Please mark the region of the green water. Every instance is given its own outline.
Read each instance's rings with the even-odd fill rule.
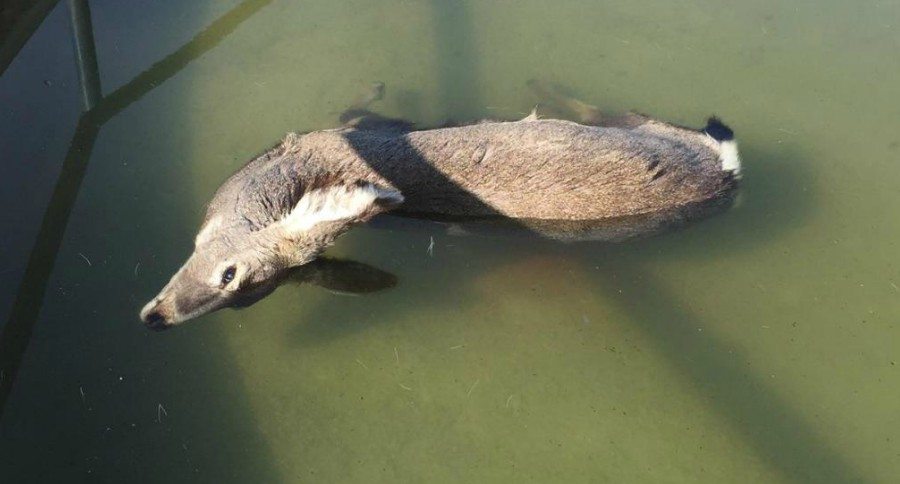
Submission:
[[[900,268],[897,263],[900,198],[900,4],[893,2],[533,1],[318,1],[158,2],[123,7],[112,1],[91,3],[104,96],[113,93],[86,154],[87,163],[27,346],[0,417],[0,482],[894,482],[900,471]],[[287,132],[334,127],[337,115],[370,81],[384,81],[388,91],[378,111],[428,125],[451,119],[524,116],[535,103],[524,82],[535,77],[565,85],[581,98],[611,111],[634,109],[677,123],[698,125],[713,111],[735,127],[746,167],[739,207],[672,234],[621,245],[556,245],[525,238],[453,237],[428,222],[403,230],[357,227],[328,252],[396,274],[396,288],[355,298],[308,285],[286,286],[250,309],[219,312],[162,334],[141,327],[136,313],[187,256],[208,198],[229,173]],[[59,104],[36,102],[34,111],[5,131],[9,169],[30,180],[28,146],[49,145],[48,157],[60,164],[78,116],[31,138],[39,119],[58,117]],[[5,227],[23,227],[3,253],[4,309],[13,300],[46,200],[5,207]],[[48,60],[26,45],[0,82],[5,100],[15,98],[11,85],[41,85]],[[60,3],[29,42],[55,37],[69,43],[66,5]],[[79,103],[73,64],[66,87],[68,112]],[[51,188],[59,171],[56,167],[36,177]],[[10,221],[28,209],[30,224]]]

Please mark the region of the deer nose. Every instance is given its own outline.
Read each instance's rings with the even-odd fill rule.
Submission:
[[[153,312],[144,317],[144,322],[150,329],[157,330],[161,330],[166,328],[165,319],[159,312]]]
[[[145,306],[140,315],[141,319],[148,328],[157,331],[167,329],[171,326],[167,322],[167,317],[159,306],[158,302],[155,300]]]

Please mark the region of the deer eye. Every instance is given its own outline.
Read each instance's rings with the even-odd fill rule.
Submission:
[[[236,266],[230,266],[222,273],[221,282],[222,287],[226,286],[231,282],[232,282],[235,276],[236,272]]]

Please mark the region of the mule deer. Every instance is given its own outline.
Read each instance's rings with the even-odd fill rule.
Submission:
[[[141,310],[141,319],[152,329],[162,329],[218,309],[252,302],[269,293],[288,270],[311,262],[342,233],[380,213],[389,211],[430,218],[474,220],[504,218],[544,236],[569,240],[591,239],[619,240],[664,229],[729,205],[740,177],[740,162],[732,131],[713,117],[702,130],[685,128],[637,114],[606,118],[594,107],[565,96],[556,89],[534,81],[529,86],[560,109],[573,112],[584,124],[556,119],[540,119],[535,113],[514,122],[485,121],[462,126],[417,130],[408,123],[381,117],[366,110],[368,103],[380,97],[382,86],[343,114],[344,127],[302,134],[288,134],[283,141],[250,161],[219,188],[210,203],[191,256],[160,293]]]

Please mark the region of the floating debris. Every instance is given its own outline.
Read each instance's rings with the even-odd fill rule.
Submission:
[[[450,347],[450,350],[454,350],[459,349],[465,347],[465,344],[462,344],[458,345]]]
[[[467,397],[470,396],[473,391],[480,381],[480,379],[476,379],[474,383],[472,385],[467,392]]]
[[[133,269],[134,276],[137,276],[138,274],[141,263],[139,262],[138,261],[134,268],[134,271]]]
[[[403,389],[407,391],[410,391],[414,390],[412,388],[405,385],[401,383],[398,385]]]
[[[399,366],[400,362],[398,348],[396,347],[394,347],[394,353],[396,361],[396,362]]]
[[[79,391],[80,395],[83,405],[86,405],[86,400],[85,393],[82,386],[79,386]]]
[[[509,408],[511,400],[513,399],[514,395],[515,394],[511,394],[506,401],[505,406],[507,408]]]
[[[84,254],[79,252],[78,255],[87,263],[89,267],[92,267],[92,264],[90,260]]]
[[[427,249],[427,253],[429,257],[433,257],[434,244],[434,240],[433,236],[430,236],[430,241],[429,245]]]
[[[158,404],[157,415],[157,422],[161,424],[161,419],[162,415],[164,415],[168,418],[168,414],[164,406],[160,403]]]
[[[354,360],[362,367],[367,370],[370,369],[359,359]]]

